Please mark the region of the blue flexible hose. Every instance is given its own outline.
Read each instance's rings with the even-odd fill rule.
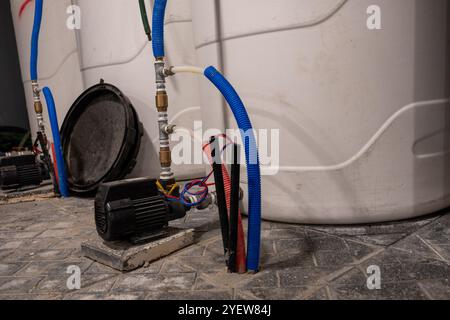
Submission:
[[[259,159],[255,138],[250,120],[242,101],[230,83],[213,67],[210,67],[205,70],[205,75],[221,92],[229,104],[234,114],[240,128],[243,132],[243,140],[245,147],[247,165],[249,198],[249,214],[247,268],[250,271],[259,271],[261,232],[261,181]],[[155,0],[153,11],[152,25],[153,33],[153,42],[152,42],[154,57],[159,58],[165,56],[164,43],[164,23],[167,0]]]
[[[56,158],[58,173],[58,183],[60,191],[62,197],[68,197],[70,196],[67,184],[67,177],[65,165],[62,150],[59,127],[56,109],[54,99],[51,90],[47,87],[43,88],[43,93],[45,97],[46,102],[52,131],[55,150]]]
[[[42,20],[43,4],[43,0],[35,0],[35,12],[33,28],[32,34],[31,45],[30,73],[31,78],[32,82],[38,79],[37,65],[38,57],[38,49],[40,29]]]
[[[167,2],[167,0],[155,0],[153,11],[152,26],[152,33],[153,31],[152,38],[153,38],[152,43],[153,51],[155,59],[156,58],[165,56],[164,43],[164,25],[165,13]]]
[[[208,67],[203,74],[212,82],[223,95],[231,108],[242,134],[243,142],[245,147],[248,181],[249,207],[248,213],[249,217],[248,228],[247,270],[251,271],[259,271],[261,228],[261,181],[259,157],[255,138],[251,122],[244,105],[238,94],[231,84],[226,80],[222,74],[213,67]]]

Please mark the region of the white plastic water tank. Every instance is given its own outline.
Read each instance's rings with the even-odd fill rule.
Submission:
[[[57,105],[57,114],[61,125],[68,110],[77,97],[84,89],[80,68],[75,32],[66,27],[67,14],[65,9],[72,4],[70,0],[45,0],[43,12],[43,20],[40,37],[38,68],[39,83],[41,88],[47,86],[51,88]],[[22,16],[19,16],[20,8],[24,0],[11,0],[11,11],[13,19],[24,86],[31,132],[34,138],[37,131],[36,115],[34,110],[30,76],[30,52],[31,36],[34,18],[34,2],[30,3],[23,12]],[[46,127],[49,139],[51,139],[51,131],[47,113],[45,111]]]
[[[375,0],[273,0],[219,1],[191,0],[191,9],[187,1],[169,0],[166,25],[166,46],[170,64],[216,65],[223,70],[241,94],[250,112],[255,127],[281,129],[280,172],[263,178],[263,217],[274,220],[309,223],[350,223],[373,222],[413,217],[449,206],[450,172],[448,94],[449,83],[448,16],[449,8],[446,0]],[[61,122],[71,104],[82,91],[102,78],[118,86],[130,97],[146,127],[146,135],[135,176],[158,174],[157,144],[156,114],[153,103],[154,87],[153,58],[141,26],[137,1],[121,0],[45,0],[43,26],[41,34],[39,69],[41,86],[48,85],[53,89]],[[201,104],[205,128],[230,128],[234,123],[221,98],[207,82],[188,75],[181,75],[169,81],[168,89],[171,99],[170,115],[181,126],[191,128],[193,120],[198,119]],[[29,108],[32,130],[36,128],[29,81],[29,46],[33,15],[33,8],[28,8],[19,20],[18,15],[21,0],[11,0],[13,16]],[[77,34],[65,27],[68,6],[73,3],[82,7],[82,28]],[[378,4],[382,11],[382,30],[369,31],[366,26],[367,7]],[[201,167],[183,166],[176,170],[178,177],[204,173]],[[190,29],[194,25],[194,38]]]
[[[77,0],[73,2],[81,7],[82,21],[78,39],[81,54],[82,72],[87,87],[99,82],[100,78],[119,87],[130,99],[136,109],[144,125],[145,133],[137,166],[133,172],[134,176],[152,175],[156,177],[159,173],[159,149],[157,113],[154,103],[155,99],[155,74],[151,44],[145,35],[142,25],[138,1],[122,0]],[[166,22],[166,49],[168,63],[172,65],[193,65],[197,64],[193,39],[191,10],[189,1],[181,0],[170,0],[167,5]],[[169,111],[170,120],[178,126],[194,131],[194,120],[201,120],[199,89],[199,79],[193,75],[169,79],[167,87],[170,102]],[[179,165],[174,164],[173,169],[178,178],[190,178],[202,176],[205,170],[205,166]],[[151,10],[153,1],[146,1],[148,15],[151,23]]]
[[[39,63],[40,87],[50,86],[55,97],[60,125],[73,102],[83,91],[103,79],[121,89],[130,99],[137,111],[145,130],[138,162],[131,176],[159,176],[159,148],[157,114],[154,103],[155,89],[153,58],[151,47],[143,30],[138,1],[122,0],[45,0],[41,32]],[[166,31],[166,44],[169,64],[196,64],[190,3],[182,0],[170,0],[167,8]],[[198,76],[185,76],[172,79],[168,85],[170,104],[170,119],[180,127],[186,128],[192,131],[195,120],[201,120]],[[19,52],[28,105],[32,132],[37,132],[30,85],[29,64],[30,42],[34,11],[34,2],[28,6],[20,19],[18,15],[23,0],[11,0],[12,9]],[[190,178],[202,176],[205,170],[204,166],[174,165],[174,170],[178,178]],[[73,31],[65,27],[69,16],[67,12],[70,5],[78,5],[81,10],[81,29]],[[149,19],[151,24],[151,6],[154,1],[146,1]],[[50,129],[47,119],[48,133]]]
[[[430,213],[450,205],[450,183],[449,34],[449,2],[445,0],[224,0],[216,1],[192,0],[192,7],[196,48],[200,65],[218,65],[241,94],[256,129],[280,129],[280,167],[278,173],[263,177],[263,218],[288,222],[338,224],[376,222],[408,218]],[[229,111],[223,118],[223,102],[205,80],[201,86],[203,111],[204,127],[232,128],[235,122]],[[367,26],[368,8],[374,4],[381,9],[381,30],[369,30]]]

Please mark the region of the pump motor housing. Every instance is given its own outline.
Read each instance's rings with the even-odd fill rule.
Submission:
[[[43,179],[47,174],[45,169],[42,164],[37,161],[36,156],[31,152],[24,152],[22,153],[13,153],[2,156],[0,156],[0,188],[3,190],[12,190],[32,186],[38,186],[42,183]]]
[[[139,243],[163,237],[168,234],[167,229],[169,221],[183,218],[186,214],[186,208],[181,203],[175,202],[168,202],[162,194],[158,190],[155,179],[145,178],[138,178],[101,184],[97,193],[95,201],[95,221],[98,234],[106,241],[111,241],[128,240],[134,243]]]

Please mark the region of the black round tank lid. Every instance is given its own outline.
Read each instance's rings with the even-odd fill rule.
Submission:
[[[77,194],[93,194],[102,182],[108,182],[122,179],[133,170],[139,150],[143,131],[143,127],[135,110],[130,101],[116,86],[102,82],[88,89],[74,102],[65,119],[61,129],[61,135],[63,152],[66,163],[68,184],[70,190]]]

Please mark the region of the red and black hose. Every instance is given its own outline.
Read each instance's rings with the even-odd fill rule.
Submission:
[[[230,205],[230,221],[229,225],[230,229],[230,237],[229,241],[230,245],[229,252],[229,260],[228,267],[230,272],[234,273],[238,272],[236,262],[238,243],[238,233],[239,213],[240,191],[240,163],[239,148],[237,144],[233,144],[233,162],[231,166],[231,182]]]
[[[219,141],[213,136],[210,141],[212,147],[211,151],[211,155],[213,162],[213,168],[215,183],[217,198],[217,202],[222,235],[223,244],[225,256],[228,264],[229,250],[229,225],[227,205],[223,178],[222,171],[221,154],[220,150]]]

